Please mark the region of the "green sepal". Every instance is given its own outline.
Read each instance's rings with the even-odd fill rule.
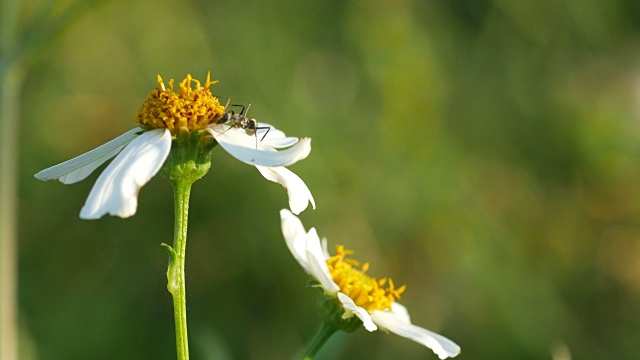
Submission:
[[[208,131],[202,130],[191,132],[181,129],[172,141],[172,145],[170,153],[162,168],[162,174],[169,178],[172,182],[181,181],[185,181],[192,183],[204,176],[209,170],[211,166],[210,156],[213,148],[217,144]]]

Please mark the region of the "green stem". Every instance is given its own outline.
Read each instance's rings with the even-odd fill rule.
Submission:
[[[168,282],[167,287],[173,298],[176,338],[177,360],[189,360],[187,332],[186,299],[185,282],[185,255],[187,235],[187,231],[189,199],[192,182],[184,180],[172,180],[174,191],[175,215],[174,243],[172,248],[163,244],[164,247],[169,251],[170,259],[167,274]]]
[[[308,345],[302,358],[302,360],[312,360],[317,353],[331,336],[334,334],[337,329],[332,325],[324,322],[320,328],[317,332],[309,345]]]

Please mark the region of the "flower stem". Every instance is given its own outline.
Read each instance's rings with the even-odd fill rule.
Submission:
[[[334,334],[337,329],[333,325],[323,322],[321,326],[308,346],[301,360],[312,360],[317,353],[331,336]]]
[[[173,298],[176,338],[177,360],[189,360],[187,332],[186,301],[185,280],[185,255],[187,235],[187,231],[189,199],[192,182],[185,180],[172,180],[174,192],[175,214],[174,243],[172,248],[164,244],[163,245],[168,251],[170,256],[167,274],[168,283],[167,287]]]

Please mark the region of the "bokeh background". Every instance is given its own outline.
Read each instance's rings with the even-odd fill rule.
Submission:
[[[188,73],[201,80],[209,70],[219,82],[212,91],[240,103],[252,103],[250,115],[296,136],[311,136],[313,149],[309,158],[289,168],[303,178],[317,200],[317,208],[300,214],[307,228],[313,226],[334,245],[343,244],[356,251],[356,258],[372,263],[370,274],[408,285],[402,301],[410,310],[413,322],[449,337],[462,346],[461,359],[640,359],[640,3],[635,0],[481,0],[223,1],[101,1],[70,18],[63,31],[33,54],[25,68],[17,157],[19,165],[18,289],[21,359],[174,359],[175,349],[171,299],[166,289],[167,255],[159,243],[172,241],[172,194],[169,182],[158,176],[140,191],[138,213],[129,219],[107,217],[93,222],[77,218],[97,175],[71,186],[35,180],[33,173],[91,149],[130,129],[137,110],[156,83],[156,75],[180,80]],[[314,309],[318,291],[305,287],[307,278],[286,248],[280,230],[278,211],[288,205],[283,188],[264,180],[257,171],[216,148],[211,172],[193,187],[187,257],[187,285],[190,340],[192,359],[293,359],[321,323]],[[324,359],[437,359],[430,350],[398,336],[362,331],[334,336],[322,355]],[[18,19],[18,34],[26,34],[62,14],[71,2],[56,3],[43,13],[44,2],[23,1]]]

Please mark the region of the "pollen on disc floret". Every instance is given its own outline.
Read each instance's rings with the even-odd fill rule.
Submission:
[[[160,128],[167,128],[174,136],[180,128],[190,132],[206,129],[207,126],[215,122],[223,116],[225,109],[208,88],[219,81],[210,81],[210,72],[203,87],[199,81],[188,74],[184,80],[179,83],[179,91],[174,93],[174,79],[169,80],[169,89],[166,88],[160,75],[157,75],[158,87],[150,93],[135,118],[135,122],[145,128],[151,129]],[[192,83],[195,83],[195,88],[192,88]]]
[[[351,298],[358,306],[363,308],[369,313],[374,310],[390,310],[393,302],[404,292],[406,287],[404,285],[396,289],[391,279],[385,278],[378,280],[365,274],[369,267],[369,263],[364,263],[362,266],[358,261],[346,258],[355,252],[345,249],[343,245],[336,246],[336,254],[326,261],[334,282],[340,287],[340,291]]]

